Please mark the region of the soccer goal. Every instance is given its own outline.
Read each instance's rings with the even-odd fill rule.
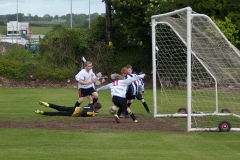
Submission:
[[[187,131],[240,131],[240,51],[230,43],[221,31],[209,17],[203,14],[199,14],[193,11],[191,7],[187,7],[182,9],[167,13],[158,15],[151,16],[152,34],[152,54],[153,76],[153,91],[154,117],[178,117],[182,119],[186,119],[186,123]]]

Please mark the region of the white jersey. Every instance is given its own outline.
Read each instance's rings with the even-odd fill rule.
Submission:
[[[139,79],[144,78],[145,74],[140,74],[142,75],[136,75],[135,77],[131,77],[127,79],[123,80],[117,80],[107,85],[101,87],[96,90],[98,92],[102,90],[109,90],[110,88],[111,92],[111,94],[112,98],[114,96],[123,97],[121,98],[126,98],[126,94],[129,83],[130,84],[134,81],[138,80]]]
[[[75,74],[75,78],[78,82],[78,89],[80,88],[87,89],[93,87],[94,89],[94,83],[90,84],[88,84],[84,85],[79,83],[80,80],[82,80],[86,82],[89,82],[92,78],[95,79],[96,79],[96,77],[92,70],[92,69],[88,72],[84,69],[82,69],[76,76]]]

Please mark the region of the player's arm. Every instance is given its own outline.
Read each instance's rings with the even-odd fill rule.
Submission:
[[[88,85],[94,83],[94,82],[91,78],[91,80],[87,82],[81,79],[80,78],[79,83],[83,85]]]
[[[145,74],[140,74],[142,75],[136,75],[135,77],[131,77],[124,80],[124,83],[128,85],[137,80],[145,77]]]
[[[138,82],[139,91],[142,93],[146,93],[145,92],[144,84],[142,79],[139,79]]]
[[[75,75],[76,82],[77,80],[79,83],[80,77],[80,71],[79,73]]]
[[[93,82],[98,81],[100,78],[99,79],[98,75],[95,74],[92,69],[90,70],[91,72]]]
[[[87,114],[87,116],[94,116],[94,114],[95,116],[94,111],[89,111],[85,114]]]
[[[111,82],[110,84],[106,85],[105,85],[101,87],[96,90],[98,92],[104,90],[110,90],[113,85]]]

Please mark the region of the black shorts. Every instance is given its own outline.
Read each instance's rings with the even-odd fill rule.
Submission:
[[[117,96],[113,96],[112,99],[112,101],[114,104],[115,105],[122,111],[125,111],[127,108],[126,98],[119,97]]]
[[[82,97],[86,97],[90,95],[92,95],[93,92],[96,92],[94,88],[92,87],[87,89],[81,88],[78,89],[79,94],[79,98]]]
[[[143,98],[142,94],[140,93],[136,94],[138,95],[128,95],[126,96],[127,100],[134,100],[136,97],[138,100],[142,100]]]
[[[126,95],[126,99],[129,100],[135,99],[135,96],[131,95]]]
[[[131,87],[129,87],[126,94],[126,99],[129,100],[135,99],[135,96],[132,95],[132,92]]]
[[[143,98],[142,94],[140,93],[139,93],[135,96],[138,100],[142,100]]]

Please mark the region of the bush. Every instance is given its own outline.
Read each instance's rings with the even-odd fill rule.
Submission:
[[[4,55],[2,55],[2,58],[11,59],[11,60],[20,61],[23,63],[26,63],[32,61],[33,54],[32,56],[31,52],[28,51],[21,47],[14,47],[10,49],[6,52],[8,53]]]
[[[53,30],[47,34],[45,36],[40,42],[40,54],[44,54],[47,53],[50,57],[54,58],[53,61],[49,61],[49,63],[55,63],[63,67],[67,65],[69,64],[67,63],[73,63],[76,59],[76,58],[80,53],[84,53],[84,52],[88,47],[89,37],[88,33],[84,30],[80,29],[71,29],[64,27],[62,27],[57,30]]]
[[[6,78],[13,79],[26,79],[31,73],[31,68],[32,68],[31,64],[23,64],[19,61],[12,60],[8,59],[0,59],[0,75],[2,75],[6,77]]]
[[[30,75],[32,71],[32,60],[33,62],[32,54],[24,49],[20,47],[15,47],[7,51],[7,54],[3,55],[0,56],[0,75],[2,75],[8,78],[13,79],[24,79],[28,77],[28,75]]]
[[[33,77],[34,77],[38,79],[58,79],[60,80],[69,78],[74,76],[74,71],[76,70],[67,69],[69,68],[50,68],[42,66],[38,64],[35,68],[33,74],[32,73]]]
[[[24,49],[20,48],[13,48],[6,53],[8,54],[2,55],[0,57],[0,75],[10,79],[27,79],[31,74],[34,78],[39,79],[66,79],[70,77],[73,77],[74,74],[76,69],[75,64],[66,66],[67,67],[60,67],[56,64],[48,62],[52,60],[52,59],[46,56],[32,54]]]

